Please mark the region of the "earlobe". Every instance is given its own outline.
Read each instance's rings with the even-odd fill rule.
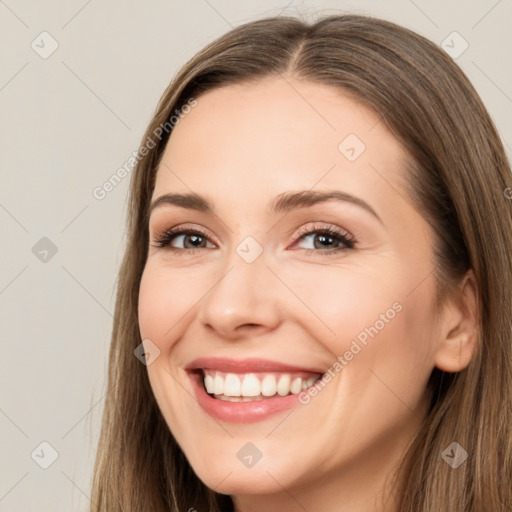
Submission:
[[[469,364],[476,350],[476,343],[471,339],[465,336],[455,340],[445,339],[440,345],[435,358],[436,367],[446,372],[458,372],[466,368]]]
[[[479,310],[478,289],[474,272],[470,269],[466,274],[459,287],[460,291],[459,297],[450,300],[443,312],[443,317],[439,332],[440,337],[435,354],[435,366],[441,370],[448,372],[458,372],[464,369],[469,365],[477,350],[479,338]]]

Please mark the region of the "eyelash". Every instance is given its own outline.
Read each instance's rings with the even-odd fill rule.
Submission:
[[[354,237],[347,232],[331,226],[323,226],[319,228],[313,225],[313,228],[309,227],[305,227],[300,230],[294,243],[302,240],[308,236],[314,234],[324,234],[336,239],[342,243],[345,247],[339,247],[332,249],[304,249],[302,250],[318,252],[322,254],[336,254],[356,247],[357,242]],[[200,249],[204,249],[203,247],[193,248],[177,248],[169,245],[177,235],[198,235],[203,238],[212,243],[207,234],[197,228],[189,229],[179,226],[165,231],[156,239],[152,246],[161,249],[166,248],[176,254],[190,254]]]

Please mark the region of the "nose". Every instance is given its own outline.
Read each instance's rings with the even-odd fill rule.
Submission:
[[[202,325],[224,339],[238,339],[246,335],[259,335],[275,329],[281,321],[279,303],[279,287],[274,275],[267,267],[263,255],[250,264],[246,262],[235,253],[229,263],[201,303],[201,308],[198,315]]]

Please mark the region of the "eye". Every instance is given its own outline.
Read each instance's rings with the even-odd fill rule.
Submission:
[[[303,245],[298,248],[325,254],[338,253],[355,247],[356,241],[354,237],[347,232],[333,226],[327,225],[323,225],[319,227],[308,225],[301,229],[296,236],[296,241],[294,245]],[[198,228],[187,228],[184,226],[179,226],[166,230],[156,237],[152,246],[161,249],[165,248],[179,254],[194,252],[199,249],[209,249],[217,247],[211,241],[208,235]]]
[[[302,248],[309,250],[319,250],[317,252],[336,253],[354,248],[356,244],[355,238],[347,232],[333,226],[324,226],[319,227],[315,226],[307,226],[301,229],[298,236],[297,244],[302,243]]]
[[[193,251],[197,249],[216,247],[211,242],[206,234],[197,228],[192,229],[188,229],[182,226],[179,226],[165,231],[157,237],[152,245],[160,249],[165,248],[176,252],[183,251]]]

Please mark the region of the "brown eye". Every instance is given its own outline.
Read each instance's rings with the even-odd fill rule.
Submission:
[[[177,251],[184,250],[190,250],[214,247],[205,234],[197,230],[172,229],[165,232],[155,241],[154,246],[159,248],[163,248],[167,247],[168,249]]]
[[[297,243],[304,242],[301,248],[312,250],[318,249],[320,253],[323,250],[331,253],[354,248],[356,243],[354,238],[347,233],[330,226],[318,228],[313,228],[303,231],[300,235]]]

